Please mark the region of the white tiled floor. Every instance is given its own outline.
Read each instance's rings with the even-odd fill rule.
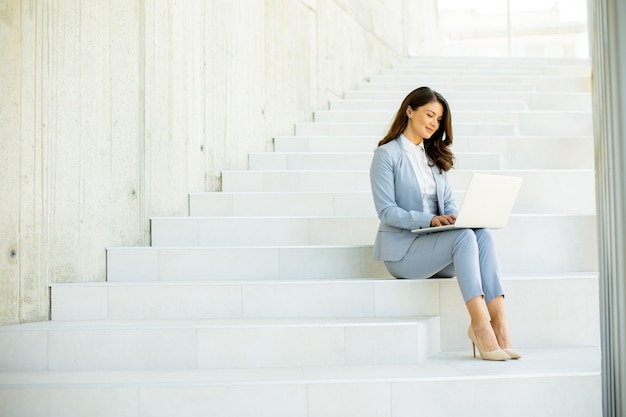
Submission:
[[[0,373],[0,415],[36,417],[50,415],[79,416],[169,416],[173,415],[198,416],[214,415],[227,416],[343,416],[347,415],[399,417],[421,415],[436,416],[464,415],[469,417],[480,416],[495,409],[508,416],[556,416],[601,417],[600,356],[598,347],[573,349],[525,349],[521,361],[491,362],[471,358],[471,350],[439,354],[419,366],[381,366],[285,368],[242,370],[199,370],[145,371]]]

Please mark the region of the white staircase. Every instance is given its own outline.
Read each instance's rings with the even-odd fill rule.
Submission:
[[[107,248],[107,283],[52,285],[52,321],[0,327],[0,416],[112,416],[329,417],[480,416],[494,414],[510,416],[601,416],[601,397],[592,128],[590,104],[590,71],[588,62],[550,60],[422,58],[406,61],[373,77],[314,115],[313,123],[295,123],[295,137],[275,137],[275,152],[250,154],[249,170],[223,172],[223,192],[189,194],[189,218],[152,218],[152,246]],[[370,259],[377,221],[369,189],[368,171],[372,153],[403,97],[413,88],[428,84],[448,98],[452,109],[458,167],[450,174],[459,203],[471,173],[497,171],[526,178],[509,225],[496,233],[504,273],[510,327],[522,360],[496,363],[473,359],[465,331],[469,321],[455,279],[410,281],[391,279],[381,263]]]

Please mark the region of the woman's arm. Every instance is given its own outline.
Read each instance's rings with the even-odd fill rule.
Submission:
[[[452,216],[456,217],[458,214],[458,209],[455,202],[452,191],[452,187],[449,181],[448,182],[448,177],[447,172],[445,172],[442,174],[445,186],[444,188],[443,203],[444,210],[443,214]]]
[[[396,189],[402,189],[402,184],[396,184],[396,177],[394,173],[397,167],[397,162],[386,147],[379,147],[375,151],[370,170],[370,179],[374,202],[379,219],[385,225],[403,229],[407,229],[411,230],[430,226],[433,215],[410,209],[398,206],[398,196],[396,196]],[[411,185],[406,183],[406,187],[413,186],[419,186],[415,183]]]

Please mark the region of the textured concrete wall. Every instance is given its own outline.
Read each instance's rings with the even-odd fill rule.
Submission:
[[[19,114],[20,84],[20,46],[19,31],[20,7],[17,1],[1,0],[0,5],[0,322],[14,321],[20,313],[19,298],[19,263],[16,250],[19,240],[19,223],[20,175],[19,168],[20,146]]]
[[[292,133],[294,122],[311,119],[311,110],[325,107],[328,101],[367,76],[409,53],[437,54],[436,0],[63,0],[0,0],[1,107],[0,262],[0,324],[47,319],[49,309],[48,286],[51,282],[105,281],[105,247],[149,245],[149,217],[187,214],[187,192],[220,190],[220,170],[246,168],[247,152],[270,150],[272,135]]]

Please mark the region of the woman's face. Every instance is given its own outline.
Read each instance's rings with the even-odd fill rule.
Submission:
[[[407,127],[403,133],[409,139],[418,145],[423,139],[429,139],[439,128],[443,115],[444,109],[441,103],[437,101],[433,101],[422,106],[414,110],[409,107],[407,110],[407,115],[409,119]]]

